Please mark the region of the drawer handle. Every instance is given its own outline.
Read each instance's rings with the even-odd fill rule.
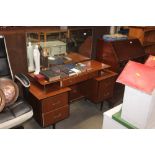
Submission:
[[[52,104],[53,106],[57,105],[61,103],[60,100]]]
[[[130,41],[130,45],[131,44],[134,42]]]
[[[110,95],[110,92],[108,92],[104,94],[105,97]]]
[[[62,116],[62,114],[60,113],[58,114],[55,116],[54,115],[54,119],[56,119]]]

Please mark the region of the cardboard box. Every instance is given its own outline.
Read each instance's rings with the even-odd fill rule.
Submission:
[[[50,54],[48,55],[52,56],[64,54],[66,55],[66,43],[58,40],[54,40],[56,41],[47,41],[46,43],[46,47],[49,48],[50,48]],[[45,46],[44,42],[40,42],[40,44],[44,49],[44,44]]]

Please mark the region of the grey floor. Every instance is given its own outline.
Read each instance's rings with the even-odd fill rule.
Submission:
[[[89,101],[85,101],[83,98],[82,100],[76,101],[71,104],[70,105],[70,116],[66,119],[61,121],[56,124],[56,129],[98,129],[102,128],[103,118],[103,112],[108,110],[108,106],[106,102],[105,103],[103,106],[103,110],[101,112],[100,109],[100,104],[95,104]],[[39,129],[41,128],[37,122],[32,118],[24,124],[24,128],[27,129]],[[49,127],[47,128],[53,128],[51,127],[53,126]]]

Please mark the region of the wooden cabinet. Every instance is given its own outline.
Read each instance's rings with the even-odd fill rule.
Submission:
[[[34,84],[32,82],[29,95],[29,102],[33,108],[34,113],[34,117],[39,124],[43,127],[47,127],[48,126],[56,123],[68,117],[69,115],[69,109],[68,92],[72,89],[68,88],[64,88],[54,91],[47,93],[46,93],[41,89]]]
[[[128,60],[132,60],[140,62],[144,63],[143,62],[145,61],[146,57],[147,54],[145,52],[141,44],[138,39],[130,39],[126,40],[116,41],[106,42],[102,40],[104,39],[100,39],[98,42],[97,47],[97,60],[107,64],[111,66],[113,71],[115,71],[118,73],[120,73],[124,67]]]
[[[128,40],[124,40],[107,42],[103,41],[103,39],[98,40],[97,47],[97,60],[102,62],[111,66],[111,69],[119,74],[123,69],[129,60],[131,60],[143,63],[146,59],[147,58],[147,54],[145,52],[143,47],[138,39],[130,38]],[[123,101],[122,100],[124,92],[124,86],[117,83],[115,86],[114,90],[114,94],[110,101],[113,105],[117,102]]]
[[[95,103],[98,103],[110,98],[113,96],[113,92],[114,84],[116,80],[116,75],[118,75],[114,72],[109,70],[105,70],[101,72],[101,75],[95,78],[89,80],[84,83],[82,83],[80,87],[81,91],[87,99],[88,99]]]
[[[147,27],[145,26],[141,27],[143,26],[139,27],[141,26],[137,27],[130,27],[129,30],[129,36],[131,37],[135,37],[139,39],[144,48],[146,53],[150,54],[155,55],[155,26],[147,26]]]

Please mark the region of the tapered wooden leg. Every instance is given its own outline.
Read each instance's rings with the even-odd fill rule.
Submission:
[[[53,129],[56,129],[56,124],[53,124]]]
[[[109,107],[109,108],[113,108],[114,107],[114,103],[109,100],[107,100]]]
[[[103,108],[103,106],[104,100],[103,102],[102,100],[100,107],[101,112]]]
[[[88,101],[88,99],[86,98],[83,99],[86,101]]]

